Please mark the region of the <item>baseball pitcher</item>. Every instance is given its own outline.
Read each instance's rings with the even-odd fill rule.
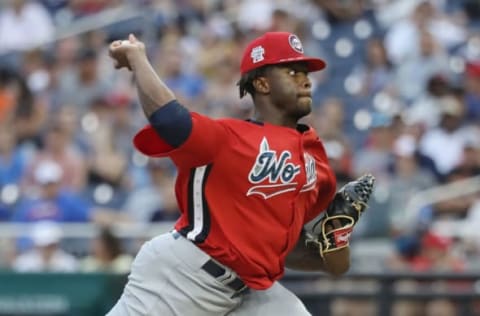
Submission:
[[[127,40],[115,41],[110,45],[110,54],[117,68],[127,68],[133,73],[139,99],[149,123],[133,138],[134,145],[140,152],[152,157],[169,157],[179,169],[175,189],[181,216],[171,232],[156,237],[144,244],[133,263],[129,280],[120,299],[108,316],[173,315],[183,316],[224,315],[310,315],[300,300],[277,281],[283,276],[285,267],[304,270],[322,270],[333,275],[340,275],[349,269],[349,235],[365,209],[375,180],[370,174],[348,184],[337,192],[335,176],[329,165],[322,142],[311,127],[297,122],[311,112],[312,100],[308,73],[325,68],[324,60],[305,56],[301,42],[296,35],[282,32],[270,32],[254,40],[246,47],[241,62],[240,96],[251,95],[256,111],[250,120],[215,119],[187,110],[156,74],[146,56],[144,44],[131,34]],[[305,232],[304,225],[324,212],[313,231]]]

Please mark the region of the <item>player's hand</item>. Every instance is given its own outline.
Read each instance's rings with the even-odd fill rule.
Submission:
[[[132,66],[134,62],[137,58],[146,58],[146,52],[144,43],[140,41],[132,34],[130,34],[127,40],[117,40],[112,42],[109,47],[109,53],[110,57],[114,60],[114,68],[119,69],[125,67],[132,71]]]

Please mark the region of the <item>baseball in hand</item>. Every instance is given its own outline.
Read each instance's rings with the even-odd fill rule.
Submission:
[[[131,67],[126,54],[127,51],[126,46],[131,44],[132,43],[128,40],[117,40],[119,41],[115,41],[110,45],[110,49],[109,51],[110,55],[114,60],[114,64],[115,68],[119,69],[125,67],[131,70]]]

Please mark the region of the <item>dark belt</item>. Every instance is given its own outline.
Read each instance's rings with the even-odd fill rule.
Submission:
[[[227,270],[222,266],[210,258],[201,268],[220,282],[234,290],[236,295],[241,293],[248,289],[248,288],[240,278],[236,277],[229,281],[231,274],[227,274]],[[182,235],[175,230],[171,232],[174,238],[177,239]]]
[[[233,279],[227,281],[228,277],[226,269],[211,259],[202,266],[202,269],[221,282],[232,289],[236,292],[242,292],[247,289],[246,285],[244,283],[240,278],[236,277]]]

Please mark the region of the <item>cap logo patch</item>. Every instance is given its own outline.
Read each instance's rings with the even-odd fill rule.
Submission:
[[[296,52],[301,53],[303,54],[304,52],[302,44],[300,40],[297,36],[292,34],[293,35],[290,35],[288,39],[290,45]]]
[[[261,46],[256,46],[251,50],[251,54],[250,54],[253,63],[257,63],[263,61],[264,59],[264,55],[265,51],[263,47]]]

